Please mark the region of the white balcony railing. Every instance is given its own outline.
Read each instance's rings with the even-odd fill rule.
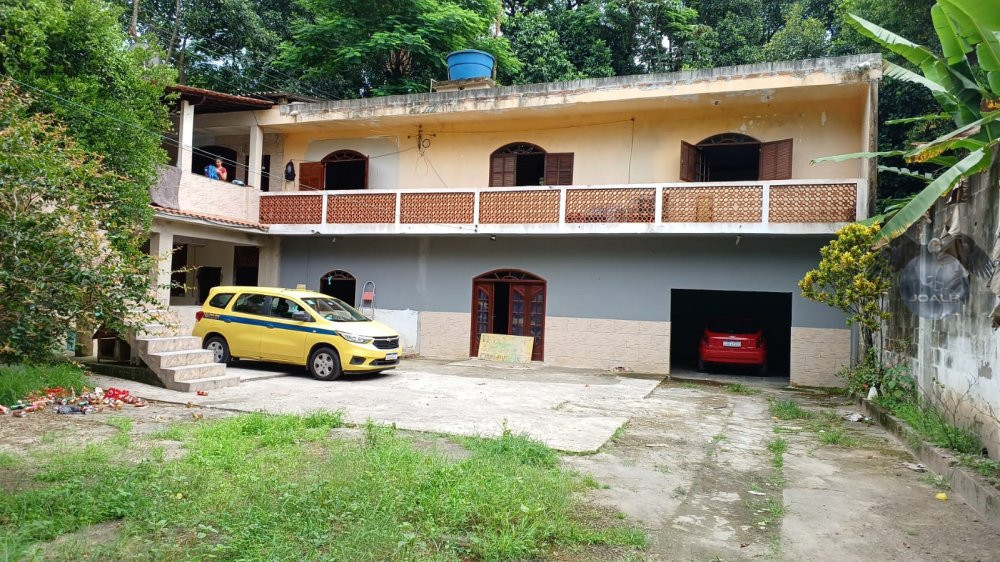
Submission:
[[[260,191],[254,187],[237,185],[233,183],[210,179],[204,176],[188,172],[182,173],[178,168],[171,166],[164,166],[160,168],[158,184],[151,190],[152,201],[163,207],[194,213],[252,223],[258,223],[260,216]]]
[[[790,180],[762,182],[729,182],[537,187],[315,191],[262,193],[260,200],[260,223],[271,225],[270,232],[289,234],[459,234],[463,232],[522,234],[618,233],[830,233],[843,224],[866,217],[867,182],[856,179]]]

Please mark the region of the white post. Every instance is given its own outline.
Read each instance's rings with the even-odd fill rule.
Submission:
[[[248,185],[260,188],[261,184],[261,163],[263,155],[263,131],[258,125],[250,125],[250,132],[249,155]]]
[[[664,190],[663,186],[657,186],[655,189],[655,194],[654,209],[655,215],[654,220],[654,224],[662,224],[663,220],[663,194]]]
[[[558,225],[565,225],[566,213],[567,188],[563,187],[564,188],[559,188],[560,197],[559,198],[559,204]]]
[[[153,231],[150,237],[150,254],[156,261],[155,268],[151,276],[157,300],[163,310],[167,310],[170,303],[170,287],[172,267],[173,232],[159,232]]]
[[[766,183],[762,185],[762,201],[761,218],[761,222],[766,225],[769,221],[769,215],[770,183]]]
[[[395,192],[394,209],[394,223],[396,226],[398,232],[398,228],[401,223],[401,200],[402,192]]]
[[[177,165],[182,174],[186,174],[191,173],[192,160],[193,156],[194,106],[185,100],[181,100],[180,109],[180,114],[178,122],[178,138],[179,144],[178,148]]]

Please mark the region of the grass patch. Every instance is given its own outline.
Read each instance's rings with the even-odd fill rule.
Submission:
[[[730,392],[743,395],[756,395],[762,393],[759,389],[748,386],[742,383],[733,383],[726,386],[725,388]]]
[[[1000,461],[994,460],[978,455],[958,454],[960,464],[972,469],[982,476],[991,484],[1000,490]]]
[[[798,403],[791,399],[776,401],[771,401],[769,405],[769,412],[774,417],[785,421],[792,420],[809,419],[815,416],[813,413],[803,409]]]
[[[18,465],[18,457],[13,454],[5,452],[0,452],[0,468],[12,468]]]
[[[133,419],[123,416],[110,416],[104,421],[108,425],[114,427],[121,433],[129,433],[133,426]]]
[[[606,545],[638,549],[646,546],[645,532],[587,509],[576,494],[597,483],[560,468],[557,454],[540,443],[507,431],[497,438],[462,440],[473,455],[458,461],[433,452],[423,452],[393,428],[368,423],[362,440],[339,439],[329,431],[343,423],[338,412],[286,417],[255,413],[214,421],[173,426],[155,438],[178,439],[189,453],[180,459],[165,461],[161,453],[139,463],[128,462],[135,444],[95,443],[79,450],[40,451],[29,460],[41,470],[35,480],[41,485],[6,496],[0,511],[0,558],[21,559],[34,557],[35,545],[98,523],[122,519],[116,540],[88,547],[87,556],[94,559],[395,560],[538,559],[553,549],[586,545]]]
[[[956,427],[950,423],[939,413],[931,409],[926,409],[911,403],[891,401],[878,401],[879,405],[887,408],[895,415],[904,421],[918,433],[933,444],[942,447],[949,448],[963,454],[972,455],[981,455],[982,449],[982,444],[978,436],[969,431]]]
[[[787,441],[781,438],[777,438],[770,441],[767,446],[768,450],[772,455],[772,465],[777,471],[781,471],[783,468],[783,456],[788,447]]]
[[[680,387],[685,389],[696,390],[701,388],[701,386],[695,383],[688,382],[680,383]]]
[[[932,473],[928,473],[920,479],[935,488],[946,491],[951,489],[950,481],[947,477],[936,475]]]
[[[92,386],[84,371],[72,363],[58,363],[50,365],[12,365],[0,367],[0,404],[10,406],[29,395],[49,387],[61,387],[67,389],[74,388],[79,394],[85,387]]]

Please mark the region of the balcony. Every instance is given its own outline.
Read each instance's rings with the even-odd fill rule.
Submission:
[[[675,234],[831,234],[843,224],[864,218],[868,184],[862,179],[841,180],[791,180],[758,182],[671,183],[616,186],[573,186],[449,189],[420,189],[266,193],[260,195],[260,223],[270,225],[269,233],[290,235],[413,234],[625,234],[648,233]]]
[[[156,185],[151,191],[152,202],[161,207],[246,223],[257,223],[260,215],[260,193],[257,188],[210,179],[201,175],[185,172],[174,166],[162,166],[159,171],[159,177]]]

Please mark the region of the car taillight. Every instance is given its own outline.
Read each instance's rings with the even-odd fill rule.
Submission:
[[[202,311],[197,311],[195,315],[196,322],[200,321],[203,317],[204,315]]]

